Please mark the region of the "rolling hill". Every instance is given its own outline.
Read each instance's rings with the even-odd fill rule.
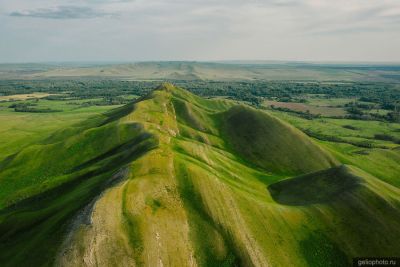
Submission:
[[[117,63],[59,63],[37,64],[0,64],[0,78],[5,79],[63,79],[80,78],[136,80],[157,80],[161,81],[168,80],[191,81],[195,80],[220,81],[240,81],[263,80],[276,81],[280,80],[291,81],[315,81],[380,82],[398,82],[400,68],[398,64],[369,64],[329,63],[295,62],[248,62],[244,61],[224,62],[202,62],[180,61],[158,61],[153,62]]]
[[[163,84],[151,93],[130,104],[90,118],[83,123],[55,132],[37,144],[26,147],[0,162],[0,262],[5,266],[350,266],[352,257],[363,256],[395,256],[400,247],[400,189],[354,166],[344,164],[299,130],[267,113],[226,100],[206,100],[170,84]]]

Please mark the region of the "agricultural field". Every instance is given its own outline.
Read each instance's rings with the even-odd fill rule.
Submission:
[[[45,97],[51,95],[47,93],[32,93],[30,94],[18,94],[14,95],[0,96],[0,102],[3,101],[24,100],[31,99],[37,99]]]
[[[320,106],[319,104],[310,104],[291,102],[283,102],[267,100],[265,101],[264,101],[263,105],[267,107],[272,107],[285,108],[291,110],[300,112],[307,113],[307,112],[314,115],[318,115],[334,117],[335,116],[342,116],[346,115],[346,112],[344,108],[335,106],[327,105]]]
[[[24,70],[24,79],[0,79],[0,266],[311,266],[352,266],[352,258],[368,255],[383,257],[400,256],[400,119],[398,105],[400,94],[399,84],[379,78],[371,81],[332,81],[329,75],[321,81],[211,80],[192,78],[161,81],[129,79],[124,75],[138,68],[137,76],[154,69],[154,63],[149,64],[87,67],[87,75],[96,75],[100,69],[107,71],[123,68],[121,77],[54,79],[55,74],[75,75],[75,68],[57,69],[50,67]],[[211,68],[220,69],[228,66],[194,64],[193,69],[211,75]],[[178,63],[159,63],[158,70],[176,68]],[[244,71],[240,66],[232,65],[230,71]],[[180,71],[188,71],[188,63],[180,66]],[[335,71],[339,74],[347,73],[345,68]],[[8,74],[3,65],[3,75]],[[375,72],[368,70],[371,78]]]

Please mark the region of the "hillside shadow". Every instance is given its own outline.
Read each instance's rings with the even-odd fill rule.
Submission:
[[[362,182],[360,178],[352,174],[346,166],[342,165],[343,166],[335,167],[329,169],[295,177],[272,184],[268,186],[268,190],[274,200],[279,203],[285,205],[297,206],[326,203],[333,201],[337,198],[346,193],[356,190]]]

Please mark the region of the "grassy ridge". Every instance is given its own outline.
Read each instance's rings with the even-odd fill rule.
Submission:
[[[159,266],[349,266],[352,257],[368,255],[393,256],[400,250],[400,190],[357,167],[340,165],[345,161],[322,143],[316,143],[299,131],[269,114],[223,100],[205,100],[167,83],[135,104],[114,111],[105,118],[97,119],[76,131],[58,132],[41,145],[26,148],[2,164],[6,169],[0,173],[5,192],[0,199],[4,208],[0,211],[1,260],[10,266],[19,266],[31,262],[35,265],[51,264],[55,261],[59,266],[109,266],[116,265]],[[98,196],[89,215],[89,223],[80,223],[68,231],[68,222],[80,210],[92,200]],[[124,182],[105,190],[121,169],[127,169]],[[28,192],[29,197],[19,200],[21,193],[10,194],[16,187],[16,192]],[[11,174],[22,183],[12,183],[8,181]],[[53,249],[44,252],[51,243]],[[22,161],[27,163],[25,168],[21,167]],[[61,240],[68,233],[68,238]]]
[[[121,110],[116,110],[107,114],[104,119],[100,118],[87,122],[85,127],[79,127],[67,133],[56,133],[47,140],[47,144],[30,146],[22,150],[9,160],[1,164],[3,168],[0,175],[1,189],[1,204],[3,208],[0,212],[0,258],[5,266],[18,266],[25,265],[27,261],[34,266],[51,265],[68,227],[68,223],[79,210],[83,208],[116,180],[121,179],[118,171],[126,164],[137,158],[157,145],[157,140],[150,135],[144,133],[139,124],[119,124],[109,119],[116,119],[132,107],[128,106]]]
[[[303,135],[281,122],[262,113],[243,107],[225,108],[226,111],[215,109],[213,114],[210,101],[204,108],[190,113],[192,118],[188,119],[188,112],[177,113],[180,131],[185,136],[176,140],[175,150],[179,153],[179,163],[184,159],[187,174],[184,179],[192,179],[191,184],[201,197],[194,198],[201,202],[208,216],[220,226],[221,235],[227,234],[235,245],[234,250],[242,264],[260,266],[268,263],[277,266],[341,266],[349,264],[352,257],[376,252],[380,255],[394,255],[398,247],[397,238],[399,234],[397,221],[399,194],[398,190],[388,185],[382,184],[377,179],[356,171],[349,167],[330,167],[339,163]],[[286,181],[276,182],[293,173],[308,173],[314,171],[318,172],[296,178],[293,186],[289,186]],[[282,188],[286,190],[279,194],[266,192],[265,183],[270,188]],[[388,236],[383,240],[368,233],[378,228],[381,235]],[[196,100],[191,99],[185,105],[191,107],[199,107]],[[371,183],[379,183],[378,187],[370,190]],[[259,174],[254,166],[260,166],[264,170]],[[207,125],[208,129],[198,128],[198,124]],[[392,203],[396,203],[396,210],[391,208]],[[179,102],[177,110],[184,105]],[[175,91],[180,99],[180,90]],[[198,136],[208,137],[202,140]],[[223,139],[215,138],[215,134]],[[390,246],[394,243],[396,248]]]

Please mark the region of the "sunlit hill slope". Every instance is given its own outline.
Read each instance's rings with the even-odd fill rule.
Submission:
[[[68,129],[63,129],[46,138],[39,144],[28,147],[0,162],[0,261],[2,266],[303,266],[350,266],[352,257],[369,255],[394,256],[400,249],[400,190],[355,167],[342,164],[307,136],[295,128],[265,112],[224,100],[205,100],[170,84],[164,84],[144,98]]]

